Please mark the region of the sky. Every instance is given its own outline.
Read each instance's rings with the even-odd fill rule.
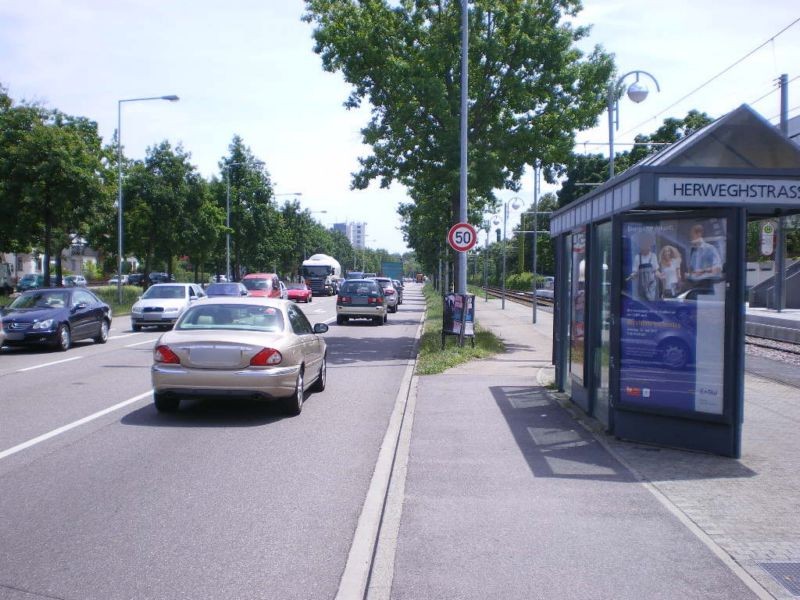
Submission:
[[[406,250],[396,209],[407,197],[401,185],[382,190],[377,183],[362,191],[350,190],[351,172],[358,170],[358,157],[368,155],[369,148],[361,144],[360,130],[369,120],[369,107],[348,111],[342,106],[350,90],[340,74],[323,72],[319,56],[313,52],[312,25],[300,21],[304,10],[302,0],[0,0],[0,80],[15,100],[39,101],[47,106],[96,120],[103,138],[110,141],[117,126],[117,106],[120,99],[177,94],[180,102],[151,101],[122,105],[122,141],[128,157],[143,158],[147,148],[165,139],[182,144],[203,176],[219,175],[218,163],[236,133],[267,166],[277,194],[303,194],[297,200],[326,226],[347,220],[367,222],[367,246],[397,252]],[[638,133],[652,133],[666,117],[681,117],[694,108],[718,117],[745,102],[776,123],[780,99],[775,92],[757,103],[753,102],[771,91],[778,75],[800,76],[800,22],[792,27],[730,71],[674,107],[674,103],[800,18],[800,4],[795,0],[672,0],[668,2],[633,0],[586,0],[576,22],[592,26],[591,35],[579,45],[589,51],[596,43],[614,55],[620,74],[640,69],[654,75],[662,91],[649,82],[650,94],[642,104],[621,100],[617,150],[622,152]],[[577,133],[577,151],[607,152],[607,114],[602,113],[595,129]],[[498,192],[502,200],[520,197],[529,209],[533,196],[532,174],[526,173],[520,192]],[[800,80],[789,85],[791,116],[800,114]],[[512,212],[509,229],[520,217]]]

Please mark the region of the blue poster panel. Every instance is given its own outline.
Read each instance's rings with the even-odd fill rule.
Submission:
[[[570,371],[574,378],[581,384],[583,383],[585,355],[585,329],[586,307],[586,281],[585,277],[586,271],[586,228],[582,227],[572,232],[571,257],[570,295]]]
[[[623,287],[620,308],[620,404],[663,410],[718,415],[723,413],[723,391],[726,278],[725,265],[726,255],[727,223],[725,218],[673,218],[661,220],[627,221],[623,223],[622,260]]]

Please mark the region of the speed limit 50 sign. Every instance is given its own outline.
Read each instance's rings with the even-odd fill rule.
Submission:
[[[477,233],[474,227],[468,223],[459,223],[452,226],[448,233],[448,243],[453,249],[459,252],[466,252],[473,248],[477,242]]]

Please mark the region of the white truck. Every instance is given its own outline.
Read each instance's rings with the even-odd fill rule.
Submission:
[[[310,287],[314,295],[332,295],[338,292],[338,282],[341,278],[341,267],[339,262],[332,257],[324,254],[314,254],[302,263],[300,272],[307,285]]]

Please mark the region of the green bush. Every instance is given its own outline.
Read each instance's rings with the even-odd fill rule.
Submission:
[[[121,304],[117,302],[117,286],[103,286],[93,290],[97,296],[112,307],[112,311],[114,315],[129,313],[132,305],[136,302],[143,292],[142,288],[137,286],[127,286],[122,286],[123,296]]]

